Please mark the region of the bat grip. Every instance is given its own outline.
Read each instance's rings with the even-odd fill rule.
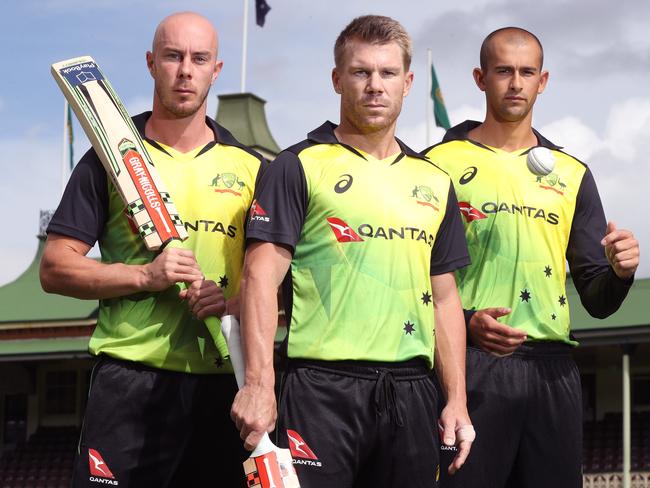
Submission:
[[[232,365],[238,386],[241,390],[245,382],[245,365],[241,343],[240,326],[235,316],[231,315],[226,315],[221,318],[221,331],[227,343],[230,356],[231,365]],[[266,432],[250,456],[254,457],[265,454],[275,450],[275,447]]]

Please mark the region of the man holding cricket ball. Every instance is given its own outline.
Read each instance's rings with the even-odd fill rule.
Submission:
[[[441,143],[423,152],[435,163],[449,172],[455,186],[473,264],[456,273],[468,331],[467,370],[468,406],[478,434],[470,457],[457,476],[447,477],[444,468],[440,486],[470,488],[577,488],[582,486],[582,409],[580,377],[570,351],[577,343],[570,337],[569,310],[565,289],[566,259],[583,305],[593,316],[603,318],[615,312],[626,296],[639,262],[639,246],[632,233],[607,223],[592,174],[585,164],[565,153],[532,128],[532,109],[537,96],[545,90],[549,73],[543,70],[543,51],[540,41],[528,31],[513,27],[496,30],[484,40],[480,53],[480,68],[473,69],[475,82],[486,97],[487,113],[483,123],[467,121],[449,130]]]
[[[178,13],[165,18],[158,27],[146,62],[154,82],[153,112],[136,116],[133,120],[188,230],[189,238],[177,247],[158,254],[147,250],[125,210],[125,205],[93,150],[86,153],[73,172],[61,202],[49,226],[47,243],[41,267],[41,280],[45,291],[87,299],[100,299],[98,323],[88,349],[99,358],[92,374],[91,387],[76,460],[73,486],[118,485],[122,487],[169,486],[245,486],[240,463],[247,456],[235,428],[226,420],[237,388],[233,375],[226,367],[202,319],[227,313],[238,315],[237,297],[243,260],[245,216],[251,201],[262,157],[238,143],[230,133],[206,116],[206,97],[221,68],[216,31],[208,20],[194,13]],[[103,258],[100,263],[85,256],[97,241]],[[187,284],[181,292],[177,283]]]

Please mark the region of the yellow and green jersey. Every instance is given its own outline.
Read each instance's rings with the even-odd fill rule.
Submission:
[[[547,176],[537,176],[528,169],[526,159],[531,147],[510,153],[468,139],[468,132],[479,123],[468,121],[449,130],[442,142],[422,152],[433,162],[449,173],[454,184],[462,216],[472,264],[456,273],[463,307],[475,310],[491,307],[511,307],[512,313],[498,320],[527,332],[529,340],[559,341],[575,344],[570,337],[569,305],[566,294],[566,261],[568,257],[572,275],[583,302],[590,312],[596,315],[618,308],[629,287],[615,276],[608,264],[600,241],[605,235],[606,221],[593,177],[587,166],[535,132],[539,145],[551,150],[555,158],[555,169]]]
[[[250,215],[247,233],[248,240],[271,242],[291,248],[294,256],[283,289],[289,330],[286,344],[288,357],[331,361],[350,360],[393,362],[422,358],[432,365],[434,326],[430,276],[453,271],[469,262],[453,188],[448,175],[400,142],[401,153],[381,161],[352,147],[339,143],[334,134],[334,125],[328,122],[308,135],[307,140],[282,152],[260,178]]]
[[[144,126],[149,113],[134,118],[159,173],[165,183],[182,218],[189,235],[188,240],[172,245],[192,250],[206,279],[213,280],[222,288],[226,299],[238,294],[243,261],[246,214],[252,200],[255,183],[261,163],[261,157],[238,143],[231,134],[208,118],[206,122],[215,133],[215,141],[187,153],[182,153],[160,143],[144,138]],[[98,324],[88,346],[92,354],[104,353],[116,358],[139,362],[163,369],[195,373],[218,373],[219,354],[211,337],[202,321],[192,318],[187,305],[178,298],[179,285],[158,293],[143,293],[100,301]],[[117,191],[91,149],[82,159],[74,171],[61,203],[47,231],[74,237],[92,245],[98,240],[103,263],[147,264],[158,255],[146,249]]]

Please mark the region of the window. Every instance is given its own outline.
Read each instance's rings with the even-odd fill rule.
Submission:
[[[77,375],[76,371],[48,371],[46,374],[45,389],[45,414],[61,415],[62,414],[73,414],[76,412],[77,392]]]

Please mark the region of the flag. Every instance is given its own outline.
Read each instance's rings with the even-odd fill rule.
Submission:
[[[72,120],[72,112],[71,108],[69,104],[67,104],[67,108],[66,125],[68,140],[68,149],[69,167],[71,171],[74,167],[74,155],[73,144],[74,140]]]
[[[435,122],[436,126],[444,128],[448,130],[451,126],[439,85],[434,67],[432,62],[431,67],[431,97],[433,101]]]
[[[271,9],[271,8],[265,0],[256,0],[256,22],[258,26],[263,27],[265,22],[265,18],[267,14]]]

